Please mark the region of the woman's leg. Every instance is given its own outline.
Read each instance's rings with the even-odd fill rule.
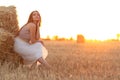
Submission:
[[[23,61],[24,68],[25,67],[29,69],[32,69],[32,66],[35,65],[36,62],[32,64],[28,64],[28,61],[24,60]]]
[[[51,67],[47,62],[46,60],[41,57],[37,60],[42,64],[44,65],[48,68],[52,68]]]

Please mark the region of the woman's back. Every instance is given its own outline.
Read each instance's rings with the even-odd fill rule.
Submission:
[[[30,32],[29,28],[25,25],[20,31],[18,36],[23,39],[27,41],[31,40],[30,39]]]

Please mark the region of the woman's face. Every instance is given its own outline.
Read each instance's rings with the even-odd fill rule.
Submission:
[[[40,21],[40,17],[38,12],[36,10],[35,13],[34,11],[32,15],[33,21]]]

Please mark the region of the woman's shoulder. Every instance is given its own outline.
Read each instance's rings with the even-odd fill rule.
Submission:
[[[31,22],[29,23],[25,26],[35,27],[37,26],[33,23]]]
[[[27,24],[26,27],[30,29],[32,29],[36,28],[36,25],[33,23],[31,22]]]

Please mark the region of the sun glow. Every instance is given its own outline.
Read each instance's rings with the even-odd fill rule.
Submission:
[[[1,2],[0,0],[0,5],[3,6],[15,5],[17,10],[19,25],[20,27],[26,23],[29,15],[31,11],[36,10],[38,10],[40,13],[42,17],[41,35],[44,39],[45,38],[48,36],[52,37],[56,35],[60,37],[64,37],[68,38],[72,37],[75,39],[78,34],[82,34],[86,39],[94,39],[99,40],[114,39],[112,38],[116,39],[116,34],[119,33],[120,33],[119,29],[120,25],[120,13],[119,9],[120,7],[119,3],[120,4],[119,0],[102,0],[98,1],[94,0],[80,0],[82,1],[76,0],[38,0],[31,1],[26,0],[23,2],[22,2],[19,0],[11,0],[13,1],[7,0],[2,0]]]

